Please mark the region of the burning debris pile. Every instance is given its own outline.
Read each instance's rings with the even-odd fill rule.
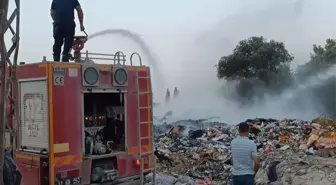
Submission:
[[[271,182],[286,185],[292,184],[295,185],[312,184],[316,185],[320,183],[327,185],[336,184],[336,121],[323,118],[319,118],[310,122],[286,119],[285,120],[265,119],[258,118],[244,121],[250,125],[250,139],[256,142],[262,160],[261,168],[256,175],[256,181],[258,185],[265,185]],[[237,134],[237,127],[212,120],[184,120],[175,123],[155,125],[156,137],[156,141],[157,171],[159,172],[157,184],[214,184],[231,184],[231,170],[232,166],[231,161],[230,142]],[[164,183],[160,183],[160,178],[164,178]]]

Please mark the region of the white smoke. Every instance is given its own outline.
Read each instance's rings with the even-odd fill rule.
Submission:
[[[154,71],[154,84],[156,88],[154,94],[159,102],[163,102],[163,95],[165,91],[162,85],[173,84],[170,88],[172,93],[174,86],[179,87],[181,93],[178,98],[166,104],[161,104],[154,109],[154,114],[161,117],[168,111],[173,111],[173,119],[194,119],[216,117],[228,123],[236,123],[247,118],[261,117],[310,119],[324,114],[323,106],[317,101],[314,93],[305,93],[320,84],[322,80],[335,74],[335,68],[330,69],[328,73],[310,78],[303,84],[299,84],[277,96],[271,96],[265,93],[263,100],[249,106],[242,106],[231,99],[223,97],[223,93],[227,95],[235,92],[233,86],[217,79],[215,66],[221,56],[229,54],[240,40],[253,36],[263,36],[267,38],[285,42],[287,49],[296,56],[292,68],[309,61],[309,54],[312,50],[312,44],[323,44],[327,38],[336,38],[336,16],[336,12],[330,7],[336,7],[336,1],[332,0],[318,1],[309,1],[299,0],[297,1],[286,1],[270,2],[269,6],[263,10],[250,9],[227,18],[222,21],[215,27],[202,32],[198,38],[194,38],[188,42],[176,42],[176,51],[169,51],[173,53],[178,53],[178,56],[174,56],[170,59],[154,57],[153,51],[138,34],[124,29],[111,29],[92,34],[93,37],[109,34],[115,34],[127,37],[137,44],[147,58]],[[163,70],[161,61],[179,67],[175,69]],[[159,54],[167,51],[159,51],[153,50]]]
[[[253,36],[263,36],[270,39],[284,41],[288,50],[293,53],[296,58],[292,66],[294,68],[299,64],[303,64],[309,60],[309,53],[312,52],[312,44],[323,44],[327,38],[336,38],[336,25],[331,22],[336,22],[336,13],[327,7],[336,7],[336,1],[329,0],[316,2],[299,0],[301,1],[292,1],[271,3],[267,9],[260,11],[249,10],[249,11],[232,16],[219,23],[217,27],[206,32],[194,41],[189,46],[185,51],[186,54],[182,65],[183,69],[178,81],[175,79],[176,86],[180,87],[181,93],[179,98],[157,108],[155,112],[158,115],[163,115],[166,111],[171,110],[175,119],[194,119],[214,117],[218,117],[222,120],[229,123],[236,123],[245,119],[259,117],[286,118],[295,118],[308,120],[324,114],[323,110],[312,93],[306,93],[314,87],[320,84],[322,80],[336,74],[335,66],[326,73],[310,78],[303,84],[299,84],[292,88],[277,96],[270,96],[265,93],[263,101],[247,107],[240,105],[228,98],[223,98],[222,94],[224,88],[225,94],[234,93],[233,87],[222,81],[216,80],[216,71],[214,66],[221,56],[231,53],[236,44],[241,40]],[[331,98],[330,101],[336,101],[336,99]]]

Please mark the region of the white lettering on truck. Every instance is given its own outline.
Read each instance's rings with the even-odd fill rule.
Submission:
[[[24,95],[24,126],[28,137],[38,137],[42,136],[42,130],[41,125],[42,127],[43,121],[42,108],[43,94],[37,93],[28,93]]]

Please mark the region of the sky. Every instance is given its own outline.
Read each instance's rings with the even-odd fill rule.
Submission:
[[[122,51],[128,55],[134,52],[140,53],[145,64],[150,65],[155,72],[161,71],[152,77],[154,84],[154,99],[157,94],[164,94],[166,88],[172,89],[177,85],[185,98],[173,106],[178,107],[186,111],[179,111],[183,115],[189,112],[196,116],[220,116],[233,122],[240,120],[245,117],[262,116],[298,117],[309,119],[321,113],[313,109],[314,105],[305,106],[304,109],[287,108],[293,102],[286,97],[302,93],[295,89],[276,98],[254,106],[249,109],[243,110],[238,105],[230,103],[230,99],[224,100],[216,94],[224,84],[216,79],[216,70],[215,66],[221,56],[230,54],[239,41],[254,36],[261,36],[283,42],[290,53],[294,55],[293,68],[308,61],[313,44],[323,44],[327,38],[336,39],[336,0],[195,0],[125,0],[121,1],[111,0],[80,0],[85,16],[84,20],[87,33],[91,34],[106,29],[126,29],[138,34],[150,49],[154,57],[157,68],[153,68],[143,50],[132,39],[123,37],[119,35],[106,35],[89,40],[84,49],[93,52],[97,52],[113,54],[117,51]],[[52,23],[49,13],[52,0],[21,0],[21,32],[19,61],[30,63],[41,61],[44,55],[51,61],[53,40],[52,33]],[[194,102],[200,102],[201,106],[194,106]],[[225,90],[230,91],[230,86],[225,86]],[[11,39],[7,34],[7,45]],[[77,35],[82,34],[77,27]],[[189,111],[195,108],[201,108],[195,111]],[[155,98],[159,102],[164,99]],[[330,72],[335,74],[335,68]],[[163,113],[168,109],[164,108]]]
[[[190,0],[179,1],[175,0],[169,1],[162,1],[146,0],[142,1],[132,0],[119,1],[109,0],[100,0],[99,2],[90,0],[81,0],[80,2],[84,10],[85,16],[85,24],[86,30],[89,34],[103,29],[112,28],[125,28],[136,32],[144,36],[149,43],[153,43],[154,47],[170,48],[175,44],[176,38],[181,39],[195,34],[212,26],[220,20],[242,8],[250,5],[237,1],[215,0],[210,1]],[[21,1],[21,39],[20,60],[27,62],[39,61],[44,54],[51,59],[51,50],[53,41],[52,34],[52,22],[49,13],[51,0],[31,0],[27,1]],[[119,39],[111,36],[107,43],[99,44],[104,46],[117,48],[128,40],[126,39]],[[103,48],[95,47],[97,51]],[[77,28],[77,34],[81,34]],[[14,1],[10,1],[12,6]],[[173,39],[168,38],[173,37]]]
[[[214,0],[209,2],[197,0],[174,1],[161,1],[147,0],[143,1],[133,0],[120,1],[108,0],[99,0],[99,2],[90,0],[79,0],[84,11],[86,32],[90,34],[101,30],[113,28],[121,28],[130,30],[141,35],[154,52],[160,62],[163,69],[169,69],[178,70],[181,57],[179,53],[185,49],[176,47],[195,37],[201,32],[216,24],[220,19],[236,12],[241,8],[241,3],[237,1]],[[33,0],[25,1],[21,0],[21,11],[20,48],[19,61],[30,63],[42,61],[43,56],[47,56],[48,61],[52,59],[52,46],[53,42],[52,31],[52,22],[49,11],[50,11],[51,0]],[[128,55],[134,52],[138,52],[142,55],[142,61],[146,61],[146,56],[143,56],[140,49],[132,40],[113,35],[90,40],[86,45],[85,49],[97,53],[106,53],[113,54],[118,51],[122,51]],[[78,25],[75,33],[78,35],[84,34],[79,31]],[[11,34],[7,34],[7,43],[10,43]],[[13,9],[13,0],[10,0],[10,9]],[[104,61],[100,63],[109,63]]]
[[[285,42],[290,51],[294,53],[297,59],[297,64],[303,64],[308,57],[314,43],[321,44],[329,37],[336,38],[336,0],[330,0],[317,1],[313,0],[284,0],[278,1],[256,0],[185,0],[181,1],[175,0],[166,1],[148,0],[125,0],[121,1],[105,0],[94,1],[90,0],[80,0],[85,16],[85,26],[88,34],[111,28],[121,28],[130,30],[139,34],[151,49],[156,57],[162,71],[175,71],[165,75],[175,79],[165,83],[170,86],[183,75],[186,70],[192,70],[198,72],[206,68],[213,73],[213,68],[220,56],[230,53],[238,41],[253,36],[263,36]],[[50,60],[52,59],[52,46],[53,42],[52,31],[52,21],[49,15],[51,0],[33,0],[25,1],[21,0],[21,33],[19,61],[23,61],[27,63],[38,62],[45,56]],[[117,51],[122,51],[127,54],[134,52],[141,53],[141,49],[130,39],[115,35],[111,35],[90,40],[86,45],[86,49],[92,52],[113,53]],[[81,34],[77,26],[77,35]],[[147,56],[142,56],[145,61]],[[195,68],[190,68],[191,63]],[[8,42],[10,37],[6,36]],[[11,0],[11,5],[15,2]]]

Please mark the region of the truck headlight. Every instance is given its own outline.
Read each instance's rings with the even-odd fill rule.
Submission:
[[[85,69],[84,74],[84,79],[87,84],[92,85],[96,84],[98,82],[99,78],[99,74],[97,70],[93,67],[89,67]]]
[[[117,69],[114,73],[114,78],[115,82],[119,85],[124,85],[127,81],[128,78],[127,73],[125,69],[119,68],[121,69]]]

